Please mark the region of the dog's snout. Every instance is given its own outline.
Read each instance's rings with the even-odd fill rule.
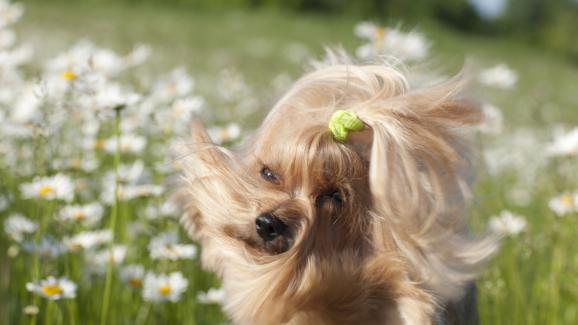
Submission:
[[[270,213],[263,213],[256,218],[255,222],[256,226],[256,230],[260,237],[265,241],[270,241],[283,234],[287,230],[287,225],[277,217]]]

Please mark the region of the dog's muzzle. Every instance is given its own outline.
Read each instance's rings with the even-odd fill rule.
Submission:
[[[274,239],[279,236],[284,234],[288,228],[286,224],[274,215],[270,213],[263,213],[256,218],[255,222],[256,226],[256,230],[260,237],[266,242],[270,241]]]

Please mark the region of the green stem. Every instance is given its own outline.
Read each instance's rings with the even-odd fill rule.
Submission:
[[[54,306],[55,302],[54,301],[49,299],[47,303],[46,312],[46,314],[44,318],[44,323],[45,325],[49,325],[52,324]]]
[[[39,226],[36,232],[35,237],[35,244],[39,245],[42,235],[45,231],[53,211],[53,203],[51,202],[47,203],[43,202],[38,206],[39,222]],[[40,269],[40,253],[37,246],[33,254],[32,281],[36,282],[40,281],[41,274]],[[32,306],[38,306],[39,299],[37,295],[33,294],[32,297]],[[36,324],[37,315],[30,316],[30,324]]]
[[[114,129],[116,142],[116,151],[114,157],[115,180],[114,203],[111,210],[110,226],[109,226],[112,232],[112,239],[109,245],[109,253],[112,257],[114,243],[116,236],[116,228],[119,204],[119,168],[121,160],[120,131],[121,109],[115,109],[115,125]],[[102,325],[106,325],[107,323],[112,284],[113,263],[109,261],[107,269],[101,314],[100,323]]]
[[[151,304],[150,303],[146,303],[143,305],[141,305],[137,314],[136,324],[145,324],[150,312],[151,306]]]

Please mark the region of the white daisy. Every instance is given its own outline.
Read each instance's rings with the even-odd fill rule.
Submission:
[[[26,284],[26,289],[29,291],[51,300],[56,300],[68,298],[75,298],[76,295],[77,285],[73,282],[64,277],[57,279],[51,276],[37,283],[30,282]]]
[[[23,197],[29,199],[37,198],[49,200],[56,200],[56,199],[68,201],[72,201],[74,197],[74,185],[70,177],[62,174],[57,174],[57,175],[46,177],[36,177],[32,183],[24,183],[20,185],[21,192]]]
[[[131,165],[123,165],[119,166],[119,179],[120,183],[118,189],[119,199],[123,201],[131,200],[139,197],[154,196],[160,196],[164,191],[164,187],[160,185],[150,184],[146,183],[150,177],[148,172],[145,170],[143,161],[138,160]],[[101,200],[108,204],[112,204],[115,199],[115,175],[114,171],[110,171],[103,177],[102,186]]]
[[[141,160],[137,160],[130,165],[124,164],[120,165],[118,169],[118,173],[119,177],[121,183],[131,184],[135,184],[141,181],[141,179],[146,178],[146,174],[144,162]],[[105,175],[105,179],[110,179],[114,181],[115,175],[114,171],[111,171]]]
[[[112,239],[112,232],[109,228],[105,230],[91,231],[87,231],[79,233],[72,237],[65,237],[63,240],[64,245],[71,251],[76,251],[85,250],[106,243],[110,242]]]
[[[172,99],[189,95],[194,87],[194,81],[188,74],[184,68],[177,68],[166,76],[160,78],[154,86],[152,90],[152,97],[160,101],[168,101]]]
[[[175,218],[180,215],[178,206],[174,202],[166,201],[159,205],[157,204],[150,204],[144,209],[144,214],[146,218],[152,220],[161,218],[166,217],[170,217]]]
[[[21,242],[26,234],[30,234],[34,232],[39,226],[24,216],[20,214],[13,214],[4,221],[4,230],[14,241]]]
[[[95,151],[99,151],[104,149],[104,140],[92,134],[87,136],[82,140],[82,146],[85,150],[90,151],[94,150]]]
[[[33,47],[29,44],[25,44],[7,51],[3,51],[0,56],[0,64],[5,70],[16,69],[20,66],[24,64],[29,62],[32,57],[34,53]]]
[[[121,268],[120,273],[120,278],[130,286],[136,289],[140,289],[143,285],[144,278],[145,274],[145,270],[143,266],[138,264],[130,264]]]
[[[145,276],[143,290],[143,300],[155,302],[170,301],[174,302],[178,301],[188,285],[188,280],[184,278],[181,272],[173,272],[169,274],[161,274],[157,275],[153,273],[149,273]]]
[[[484,84],[488,86],[505,89],[509,89],[513,87],[516,83],[518,79],[518,76],[516,72],[508,67],[506,64],[499,64],[494,67],[481,71],[479,75],[479,81]]]
[[[402,60],[422,60],[427,56],[430,45],[424,35],[415,31],[405,33],[395,29],[390,29],[386,32],[384,44],[384,49],[385,53],[391,53],[396,57]]]
[[[376,24],[369,22],[365,21],[359,23],[354,27],[354,31],[355,35],[361,38],[368,40],[373,41],[379,38],[383,37],[384,28],[376,25]]]
[[[186,97],[180,98],[173,101],[169,110],[156,111],[154,115],[156,120],[158,121],[158,125],[162,127],[164,131],[169,134],[180,134],[184,133],[190,125],[190,121],[194,114],[199,112],[204,104],[204,100],[199,96],[188,96]]]
[[[109,112],[113,109],[132,106],[138,103],[142,96],[124,88],[117,84],[108,82],[97,88],[97,92],[92,98],[93,101],[88,105],[93,107],[102,112]]]
[[[36,315],[39,313],[39,309],[37,306],[33,305],[29,305],[23,308],[23,313],[26,315]]]
[[[517,235],[522,232],[526,228],[527,223],[526,219],[522,216],[516,215],[508,211],[504,210],[500,214],[499,216],[494,216],[490,218],[489,224],[489,228],[493,231],[499,234],[506,236],[513,236]]]
[[[133,66],[140,64],[146,60],[150,51],[147,46],[138,46],[130,53],[124,57],[109,49],[96,47],[91,41],[84,40],[75,44],[73,47],[57,56],[46,64],[45,69],[52,73],[61,71],[88,70],[95,74],[111,77],[117,75],[124,70]]]
[[[225,300],[225,292],[223,288],[215,289],[216,288],[211,288],[206,292],[200,292],[197,296],[198,301],[205,304],[223,304]]]
[[[220,99],[230,104],[237,105],[236,110],[243,108],[240,106],[245,105],[244,101],[250,97],[251,91],[243,75],[235,69],[228,68],[222,70],[219,74],[218,84],[216,90]]]
[[[201,109],[204,104],[203,98],[198,96],[189,96],[175,100],[171,106],[171,112],[173,119],[188,120],[192,117],[193,113],[198,113]]]
[[[66,252],[66,247],[59,241],[51,237],[47,236],[43,236],[39,242],[33,241],[27,241],[22,244],[24,251],[35,254],[37,254],[41,257],[46,258],[55,258],[61,255]]]
[[[0,49],[7,49],[14,45],[16,41],[16,35],[13,30],[3,29],[5,30],[0,30]]]
[[[75,44],[69,49],[59,54],[47,62],[44,68],[47,75],[55,75],[62,76],[62,79],[73,80],[77,76],[79,71],[85,71],[89,70],[90,58],[93,52],[94,46],[91,42],[84,40]]]
[[[10,113],[10,119],[15,122],[23,124],[32,122],[38,120],[41,116],[41,111],[39,110],[42,103],[34,91],[35,87],[32,85],[26,85],[20,92],[18,97],[13,105],[14,106]]]
[[[160,185],[148,184],[131,185],[129,184],[120,184],[118,191],[119,199],[122,201],[128,201],[137,198],[141,197],[156,196],[160,196],[164,191],[164,187]],[[104,190],[101,195],[102,201],[108,204],[112,204],[115,198],[114,189],[115,188],[114,183],[110,183],[110,186],[105,186]]]
[[[24,6],[20,3],[10,3],[10,1],[0,1],[0,28],[3,28],[12,24],[18,21],[22,15],[24,11]]]
[[[196,247],[191,244],[178,244],[178,236],[174,233],[163,233],[154,238],[152,238],[148,246],[151,259],[167,259],[171,260],[186,259],[192,259],[196,257]]]
[[[558,132],[559,133],[555,138],[552,143],[548,145],[546,149],[546,153],[550,156],[574,156],[578,155],[578,127],[577,127],[566,133]]]
[[[89,63],[92,71],[99,72],[109,76],[118,74],[121,71],[126,68],[125,63],[121,57],[113,51],[109,49],[101,48],[94,48],[92,52],[91,57]]]
[[[134,48],[125,58],[126,63],[131,66],[135,66],[140,65],[146,61],[150,56],[151,52],[151,50],[150,46],[144,44],[140,44],[134,47]]]
[[[59,216],[61,220],[66,222],[81,223],[85,225],[94,225],[100,221],[103,215],[104,209],[100,203],[94,202],[94,203],[83,205],[72,205],[66,206],[60,210]]]
[[[122,245],[115,245],[111,248],[113,249],[105,248],[99,251],[89,251],[86,256],[87,264],[90,268],[90,271],[101,274],[105,273],[110,263],[113,267],[123,263],[126,256],[126,246]]]
[[[209,135],[213,142],[217,144],[221,144],[233,141],[239,138],[240,134],[241,134],[241,130],[240,126],[236,123],[231,123],[223,127],[212,127],[207,130]]]
[[[381,56],[392,56],[403,61],[415,61],[424,59],[427,55],[430,46],[430,42],[422,34],[415,31],[403,32],[400,29],[386,28],[369,23],[362,23],[355,27],[355,32],[358,36],[366,39],[370,42],[363,45],[357,49],[357,56],[366,60]]]
[[[145,147],[147,142],[145,138],[141,136],[133,134],[123,134],[120,136],[119,143],[120,151],[123,153],[127,153],[138,154],[142,152]],[[111,137],[104,142],[104,148],[107,152],[111,153],[115,153],[117,150],[117,140],[115,137]]]
[[[502,113],[500,109],[488,103],[484,103],[482,106],[483,120],[482,124],[480,124],[478,128],[481,132],[485,133],[494,134],[500,133],[502,131],[503,117]]]
[[[561,195],[555,197],[549,200],[548,205],[551,210],[555,212],[558,216],[562,216],[566,214],[578,211],[578,192],[574,193],[565,193]]]

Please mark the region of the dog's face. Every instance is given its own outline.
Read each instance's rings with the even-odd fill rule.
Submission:
[[[233,168],[238,172],[237,178],[245,183],[243,188],[239,188],[240,204],[245,205],[246,212],[235,222],[225,227],[231,236],[239,240],[257,260],[279,258],[285,255],[336,254],[343,250],[353,250],[358,255],[362,255],[368,236],[367,212],[370,204],[369,186],[367,180],[368,164],[353,150],[335,141],[325,127],[312,126],[302,129],[288,123],[268,129],[262,128],[263,136],[258,137],[252,145],[237,158],[238,165]]]
[[[476,119],[474,110],[449,100],[447,87],[409,97],[406,80],[395,69],[375,66],[359,67],[333,66],[302,78],[276,106],[253,136],[236,150],[230,151],[213,145],[199,121],[193,125],[193,139],[185,160],[189,214],[185,219],[192,236],[200,241],[203,248],[203,265],[220,274],[228,297],[225,308],[236,323],[341,323],[392,324],[427,323],[433,312],[434,300],[431,292],[441,288],[438,296],[451,295],[464,282],[470,279],[475,262],[468,269],[457,254],[474,246],[459,236],[464,229],[457,214],[462,203],[461,150],[460,138],[453,133],[452,127],[470,123]],[[341,108],[355,109],[365,125],[364,129],[350,134],[346,141],[337,141],[327,127],[331,114]]]

